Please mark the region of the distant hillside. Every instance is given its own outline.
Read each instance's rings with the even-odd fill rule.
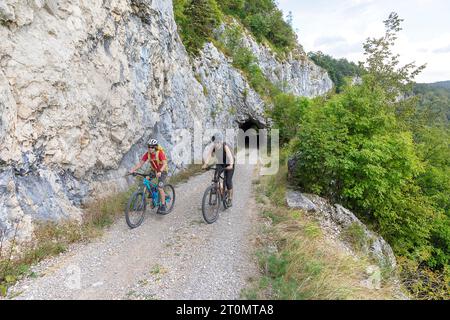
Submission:
[[[439,82],[428,84],[418,84],[413,88],[414,93],[420,97],[419,106],[424,109],[428,109],[434,115],[434,119],[438,121],[441,120],[448,122],[450,122],[450,81],[446,81],[444,82]]]
[[[434,88],[439,88],[446,89],[450,90],[450,80],[448,81],[444,81],[432,83],[424,84],[420,84],[423,85],[428,86]]]

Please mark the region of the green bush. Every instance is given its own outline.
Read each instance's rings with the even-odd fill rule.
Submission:
[[[233,16],[239,20],[255,37],[259,42],[266,41],[277,51],[282,52],[289,52],[296,44],[296,36],[291,26],[284,20],[282,12],[278,8],[274,0],[233,0],[229,1],[221,0],[173,0],[175,19],[179,28],[179,32],[185,46],[189,53],[195,55],[201,50],[205,42],[212,40],[213,33],[214,29],[218,27],[223,18],[224,14]]]
[[[235,49],[236,50],[232,53],[233,57],[233,65],[238,68],[246,72],[250,72],[253,65],[255,65],[257,61],[255,57],[252,52],[248,49],[243,47],[239,47]]]
[[[413,260],[401,258],[398,261],[400,278],[405,286],[417,299],[428,300],[450,300],[450,269],[447,267],[440,271],[432,270],[420,264]]]
[[[270,117],[275,121],[275,128],[280,130],[280,142],[282,145],[286,144],[297,135],[299,128],[299,123],[303,110],[308,107],[310,103],[310,99],[295,96],[291,94],[281,93],[274,97],[273,102],[273,108],[270,112]]]
[[[174,11],[175,19],[179,28],[179,33],[186,48],[189,53],[195,55],[203,48],[204,44],[212,38],[214,29],[218,27],[222,18],[222,14],[215,0],[174,0]]]
[[[318,193],[344,205],[360,214],[367,221],[375,222],[380,231],[400,253],[407,255],[424,255],[429,242],[432,222],[435,216],[433,208],[427,198],[422,195],[415,179],[423,172],[423,165],[416,153],[412,133],[403,130],[397,122],[394,110],[388,105],[382,90],[373,90],[367,85],[348,87],[341,95],[337,95],[324,103],[319,100],[304,110],[299,120],[300,129],[292,146],[294,150],[298,150],[298,166],[294,176],[296,183],[308,192]]]
[[[295,33],[290,25],[284,20],[282,12],[278,8],[276,2],[273,0],[217,0],[219,5],[224,13],[231,15],[238,19],[243,23],[245,27],[249,29],[258,41],[263,41],[267,40],[276,50],[283,52],[289,52],[296,44],[297,39]]]

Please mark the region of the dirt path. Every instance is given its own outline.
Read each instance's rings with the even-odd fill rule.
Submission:
[[[239,299],[241,291],[246,286],[247,280],[258,273],[251,242],[257,218],[254,201],[251,195],[252,182],[255,166],[237,166],[234,177],[235,191],[234,207],[222,213],[219,219],[214,225],[206,225],[203,221],[201,210],[201,201],[203,193],[211,179],[211,172],[194,177],[187,183],[176,187],[177,198],[174,211],[169,216],[158,216],[153,212],[148,214],[142,226],[135,230],[129,230],[124,220],[120,220],[99,239],[89,244],[76,245],[67,252],[55,258],[47,260],[33,268],[38,276],[20,281],[10,292],[17,299]]]

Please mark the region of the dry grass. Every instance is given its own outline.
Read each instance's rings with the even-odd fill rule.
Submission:
[[[194,164],[190,165],[185,169],[181,171],[175,175],[171,176],[168,181],[171,184],[176,185],[187,182],[188,180],[194,176],[195,176],[204,172],[202,169],[202,165],[201,165]]]
[[[367,261],[351,257],[330,241],[326,239],[326,235],[322,234],[319,226],[314,221],[304,218],[300,220],[289,220],[276,226],[277,233],[284,244],[282,248],[289,258],[289,263],[284,279],[293,279],[298,285],[298,289],[302,298],[309,299],[331,300],[352,299],[393,299],[392,288],[386,285],[378,290],[371,290],[362,283],[368,277],[366,270],[371,264]]]
[[[252,287],[243,292],[243,297],[249,299],[316,300],[380,300],[395,299],[396,293],[394,288],[388,281],[383,283],[380,289],[371,289],[362,282],[368,279],[367,268],[371,265],[369,261],[351,256],[324,234],[317,222],[302,211],[289,209],[285,203],[286,168],[282,168],[277,176],[262,178],[260,182],[256,184],[256,196],[260,211],[265,219],[270,220],[272,227],[265,227],[258,254],[262,277],[253,283]],[[278,250],[273,250],[274,244]]]

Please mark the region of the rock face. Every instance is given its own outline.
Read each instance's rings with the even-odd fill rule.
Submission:
[[[396,268],[396,259],[391,247],[382,237],[371,231],[349,210],[339,205],[332,205],[326,200],[315,195],[308,195],[296,191],[288,190],[286,196],[289,207],[303,210],[312,214],[317,218],[324,229],[337,239],[345,241],[346,236],[350,230],[361,230],[362,232],[357,234],[359,249],[362,253],[367,254],[377,262],[380,266],[389,267],[393,270]],[[350,250],[355,250],[351,245]]]
[[[19,237],[26,240],[32,233],[33,220],[81,219],[80,205],[93,197],[123,189],[131,182],[123,178],[125,172],[138,161],[150,136],[156,136],[166,149],[173,164],[183,166],[189,163],[194,152],[192,145],[184,139],[186,132],[192,134],[195,127],[224,129],[233,128],[250,119],[265,126],[264,102],[224,55],[211,44],[206,45],[201,55],[193,61],[188,56],[179,38],[172,10],[172,0],[113,0],[95,1],[73,0],[5,0],[0,4],[0,227],[11,234],[16,222],[21,221]],[[289,91],[302,95],[311,96],[321,94],[331,89],[331,82],[325,72],[308,61],[298,61],[292,58],[283,63],[276,62],[269,51],[248,39],[266,75],[275,81],[279,79],[274,70],[280,69],[289,83]]]
[[[283,91],[299,96],[314,97],[328,93],[333,86],[333,83],[326,71],[313,63],[307,56],[300,45],[291,52],[284,58],[279,59],[274,51],[266,46],[258,44],[256,40],[245,30],[243,31],[242,45],[250,50],[256,58],[259,66],[266,77],[274,84],[283,89]],[[217,37],[225,36],[226,26],[224,23],[217,31]],[[234,20],[230,24],[240,29],[244,27]]]
[[[271,50],[265,46],[261,46],[251,37],[245,37],[244,42],[249,49],[253,52],[257,59],[260,67],[266,77],[273,83],[281,87],[284,91],[298,96],[313,97],[326,94],[334,85],[325,70],[319,67],[306,57],[306,55],[299,47],[290,53],[287,58],[281,61],[277,60],[275,56]]]

